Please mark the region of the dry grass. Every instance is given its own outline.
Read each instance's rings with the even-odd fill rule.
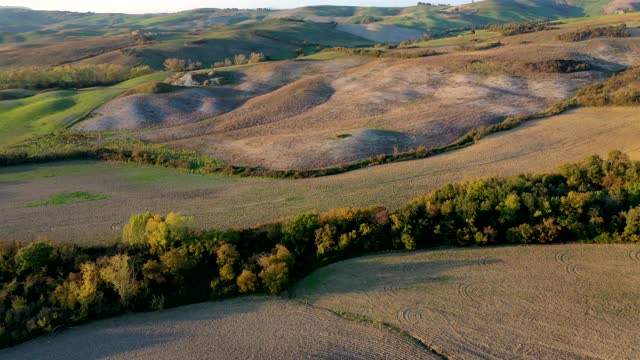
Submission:
[[[0,352],[0,357],[15,359],[35,359],[42,358],[67,360],[99,358],[120,359],[266,359],[301,359],[305,358],[324,359],[434,359],[433,355],[414,341],[375,326],[361,324],[340,318],[330,312],[292,301],[271,297],[254,297],[193,305],[153,313],[130,315],[108,320],[98,321],[67,330],[60,334],[34,340]]]
[[[145,95],[117,100],[98,109],[97,116],[81,126],[87,129],[109,130],[129,129],[142,139],[197,150],[221,159],[229,164],[289,170],[301,170],[330,167],[366,159],[381,153],[403,152],[421,146],[428,148],[449,144],[471,129],[492,125],[507,116],[532,114],[574,95],[579,89],[604,77],[606,72],[640,64],[638,33],[623,39],[598,38],[576,43],[564,43],[557,40],[557,36],[591,24],[607,25],[616,23],[640,21],[640,15],[613,16],[554,26],[554,30],[504,37],[487,38],[486,30],[478,33],[474,43],[471,35],[465,36],[465,43],[455,39],[437,40],[439,56],[417,59],[375,59],[357,56],[260,64],[228,70],[232,83],[198,97],[198,101],[184,109],[171,98],[181,98],[180,91],[169,96]],[[568,74],[558,72],[541,74],[529,65],[561,61],[579,61],[592,71]],[[476,47],[498,41],[503,45],[481,51],[457,51],[458,46]],[[341,134],[352,135],[340,139]]]
[[[0,170],[0,226],[3,230],[1,237],[5,240],[31,240],[39,236],[48,236],[52,239],[92,243],[113,240],[121,234],[121,225],[133,213],[148,210],[159,213],[177,211],[194,216],[198,226],[209,228],[243,227],[310,210],[326,211],[333,208],[382,204],[392,208],[399,207],[411,199],[427,193],[447,183],[488,176],[550,171],[567,162],[577,161],[595,153],[606,155],[609,150],[619,149],[628,153],[635,159],[640,159],[640,149],[637,140],[640,136],[640,114],[636,108],[586,108],[555,117],[530,122],[514,130],[492,135],[467,148],[425,159],[378,166],[334,176],[301,180],[284,180],[195,175],[173,170],[130,165],[88,162],[24,166]],[[110,195],[111,199],[101,200],[99,205],[91,203],[74,203],[55,208],[22,208],[21,204],[39,200],[60,192],[77,191]]]
[[[637,326],[640,321],[640,245],[555,245],[477,249],[454,249],[402,254],[377,255],[350,260],[320,269],[298,284],[294,290],[295,295],[314,305],[337,311],[344,311],[396,325],[452,358],[468,359],[507,358],[532,359],[559,359],[634,358],[640,351],[640,331]]]

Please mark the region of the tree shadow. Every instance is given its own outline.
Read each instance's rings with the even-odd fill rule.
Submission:
[[[393,253],[373,255],[338,262],[319,269],[295,284],[292,288],[292,295],[303,297],[314,294],[335,295],[358,292],[385,291],[392,289],[398,289],[428,286],[440,283],[448,283],[456,279],[449,274],[451,270],[467,268],[471,271],[476,271],[502,262],[502,260],[486,258],[460,260],[456,259],[448,260],[444,259],[420,260],[420,254],[428,255],[429,251],[406,253]],[[443,251],[449,252],[460,251],[457,249],[447,249]]]
[[[194,335],[184,323],[207,321],[212,321],[235,315],[258,311],[261,305],[267,297],[253,297],[224,301],[199,303],[165,310],[161,312],[130,314],[108,319],[95,321],[90,323],[66,329],[54,335],[43,336],[4,350],[0,350],[0,358],[13,359],[47,359],[52,360],[93,359],[127,355],[138,350],[148,349],[153,347],[186,339],[191,339]]]

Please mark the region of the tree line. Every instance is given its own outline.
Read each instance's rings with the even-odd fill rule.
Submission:
[[[52,67],[21,67],[17,68],[0,70],[0,89],[35,89],[33,90],[56,88],[82,88],[95,86],[112,85],[136,77],[152,73],[154,71],[148,66],[141,66],[130,68],[116,64],[100,64],[96,65],[68,65]]]
[[[562,41],[571,42],[577,42],[598,37],[621,38],[632,36],[627,30],[626,24],[623,23],[619,25],[602,27],[593,27],[589,26],[580,28],[574,31],[558,35],[557,39]]]
[[[615,150],[605,159],[593,155],[579,163],[564,165],[557,172],[539,175],[525,175],[503,178],[497,177],[447,185],[394,211],[381,207],[338,209],[323,214],[304,213],[287,220],[246,229],[225,231],[195,231],[190,218],[172,212],[166,216],[148,213],[134,214],[124,228],[121,242],[108,246],[84,247],[73,244],[54,244],[43,241],[22,245],[3,243],[0,247],[0,276],[2,283],[0,294],[0,344],[5,347],[72,324],[133,311],[150,311],[201,301],[253,293],[283,293],[293,281],[326,264],[362,254],[388,250],[411,250],[442,246],[477,246],[507,244],[543,244],[575,241],[640,243],[640,163]]]

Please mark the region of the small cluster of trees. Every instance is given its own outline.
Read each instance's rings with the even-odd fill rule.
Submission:
[[[131,68],[115,64],[100,64],[98,65],[70,65],[51,67],[23,67],[11,69],[0,70],[0,89],[10,89],[14,88],[31,89],[66,88],[79,88],[103,85],[111,85],[136,77],[154,72],[148,65]]]
[[[248,56],[242,54],[238,54],[233,57],[233,59],[226,58],[225,60],[216,62],[213,65],[213,67],[225,67],[235,65],[255,64],[266,61],[266,56],[261,52],[253,52]]]
[[[629,37],[630,33],[627,31],[626,24],[620,24],[620,25],[601,27],[584,27],[568,33],[561,34],[557,36],[558,40],[570,42],[577,42],[593,38],[600,37],[620,38],[625,37]]]
[[[167,58],[163,64],[166,69],[174,72],[189,71],[201,69],[203,65],[202,62],[194,61],[190,59]]]
[[[551,29],[549,22],[545,21],[531,21],[529,22],[512,23],[500,24],[492,24],[487,27],[487,30],[499,33],[506,36],[529,33],[547,30]]]
[[[395,211],[389,211],[383,207],[335,210],[324,214],[303,213],[288,221],[268,224],[255,228],[222,232],[193,230],[190,218],[174,213],[164,216],[148,213],[133,215],[123,230],[123,241],[115,245],[90,248],[67,244],[53,245],[46,242],[35,242],[26,246],[0,245],[0,345],[7,346],[70,324],[131,311],[156,310],[193,302],[259,292],[277,294],[285,291],[291,282],[326,264],[361,254],[393,249],[411,250],[445,245],[458,246],[500,244],[535,244],[591,240],[595,242],[640,242],[640,163],[631,161],[626,155],[616,151],[609,154],[607,160],[594,155],[580,163],[565,165],[556,173],[487,179],[448,185]]]

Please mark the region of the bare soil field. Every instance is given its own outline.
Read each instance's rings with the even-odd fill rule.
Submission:
[[[257,166],[280,169],[306,169],[327,167],[360,160],[382,153],[391,153],[395,150],[403,151],[423,145],[428,147],[446,145],[473,128],[494,124],[509,115],[536,113],[557,102],[572,96],[577,90],[601,77],[597,71],[572,74],[548,74],[529,78],[504,74],[491,75],[456,73],[434,64],[435,60],[362,59],[359,63],[342,58],[328,61],[291,61],[286,64],[288,73],[278,74],[271,64],[264,64],[266,72],[274,71],[259,92],[247,93],[239,87],[254,89],[243,81],[265,83],[251,79],[252,75],[262,70],[263,65],[252,66],[250,75],[239,68],[240,84],[221,89],[249,100],[224,114],[202,121],[205,111],[190,116],[174,106],[169,114],[180,114],[183,120],[176,124],[166,115],[144,110],[138,104],[155,103],[160,99],[167,103],[180,94],[138,96],[121,98],[96,110],[97,116],[79,127],[92,130],[119,130],[158,124],[169,127],[145,131],[136,135],[143,139],[196,150],[210,154],[230,164]],[[242,102],[219,96],[208,101],[220,104],[219,109],[229,109]],[[160,122],[154,119],[159,116],[168,120]]]
[[[164,213],[175,211],[194,216],[197,226],[205,228],[244,227],[311,210],[322,211],[342,207],[355,207],[381,204],[393,208],[401,206],[411,199],[425,194],[447,183],[491,176],[507,176],[527,172],[537,173],[555,170],[562,164],[580,160],[595,153],[605,156],[610,150],[618,149],[627,153],[634,159],[640,159],[640,113],[637,108],[584,108],[561,115],[529,122],[511,131],[494,134],[469,147],[426,159],[382,165],[334,176],[301,180],[285,180],[196,175],[174,170],[117,163],[73,162],[14,167],[0,169],[0,239],[30,241],[40,236],[46,236],[53,240],[68,240],[84,243],[96,243],[113,240],[121,235],[121,225],[134,213],[149,211]],[[96,201],[72,203],[58,206],[24,207],[27,203],[42,201],[60,192],[80,192],[110,196],[110,198]]]
[[[60,334],[41,338],[7,349],[0,351],[0,358],[23,359],[58,359],[63,360],[98,359],[293,359],[437,359],[430,351],[412,340],[378,327],[356,323],[339,317],[329,312],[294,301],[273,297],[250,297],[210,303],[203,303],[152,313],[139,314],[99,321],[65,330]]]
[[[414,253],[375,255],[344,261],[318,270],[294,287],[294,295],[316,306],[351,313],[386,322],[401,328],[448,357],[459,359],[635,359],[640,352],[640,266],[638,245],[594,245],[574,244],[564,245],[437,250]]]

